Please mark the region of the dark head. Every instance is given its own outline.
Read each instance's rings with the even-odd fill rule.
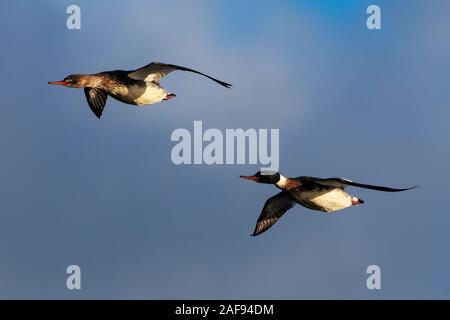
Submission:
[[[280,179],[280,174],[277,172],[264,172],[258,171],[258,172],[251,176],[245,176],[241,175],[240,178],[251,180],[259,183],[272,184],[276,184]]]
[[[70,75],[66,77],[61,81],[52,81],[48,82],[48,84],[55,85],[62,85],[68,87],[76,88],[80,88],[85,87],[86,77],[87,76],[83,75],[73,74],[75,75]]]

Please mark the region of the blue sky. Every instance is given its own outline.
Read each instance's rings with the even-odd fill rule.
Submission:
[[[426,1],[268,1],[160,1],[5,1],[0,4],[2,59],[0,135],[1,164],[0,169],[0,298],[57,298],[218,299],[223,298],[270,299],[351,298],[362,299],[449,298],[450,220],[447,206],[450,152],[449,139],[450,21],[448,17],[450,2],[442,0],[430,4]],[[175,166],[170,159],[172,131],[178,128],[192,129],[194,120],[202,120],[204,128],[280,128],[280,170],[285,176],[340,176],[363,182],[398,187],[420,184],[421,189],[394,195],[352,188],[351,193],[367,201],[364,205],[327,215],[297,207],[289,211],[270,231],[256,238],[249,237],[265,200],[277,192],[274,187],[241,181],[238,176],[259,170],[255,165]],[[161,82],[178,96],[169,102],[136,109],[109,98],[101,121],[91,114],[82,91],[48,86],[47,82],[74,73],[89,73],[117,69],[134,69],[155,60],[194,68],[234,84],[233,90],[226,90],[203,78],[183,72],[171,74]],[[370,32],[365,26],[367,5],[379,4],[382,11],[382,30]],[[65,287],[67,265],[78,264],[82,271],[82,291],[69,291]],[[373,263],[382,267],[382,290],[367,290],[365,268]],[[66,30],[66,7],[72,3],[81,6],[82,30]]]

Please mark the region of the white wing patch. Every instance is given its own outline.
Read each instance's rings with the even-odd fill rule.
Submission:
[[[158,84],[161,79],[165,76],[171,72],[176,70],[192,72],[206,77],[215,82],[229,89],[233,85],[214,78],[198,71],[188,68],[176,65],[153,62],[148,65],[127,74],[129,77],[136,80],[141,80]]]
[[[162,78],[171,72],[177,70],[177,68],[159,63],[150,63],[150,64],[128,74],[129,77],[136,80],[143,80],[143,81],[159,83]]]

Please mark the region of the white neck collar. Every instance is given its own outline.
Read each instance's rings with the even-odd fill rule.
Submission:
[[[280,174],[280,179],[276,184],[276,186],[281,188],[285,186],[288,180],[287,178],[281,175]]]

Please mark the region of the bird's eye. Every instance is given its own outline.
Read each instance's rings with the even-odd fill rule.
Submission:
[[[73,82],[73,79],[71,78],[67,78],[63,81],[69,82]]]

